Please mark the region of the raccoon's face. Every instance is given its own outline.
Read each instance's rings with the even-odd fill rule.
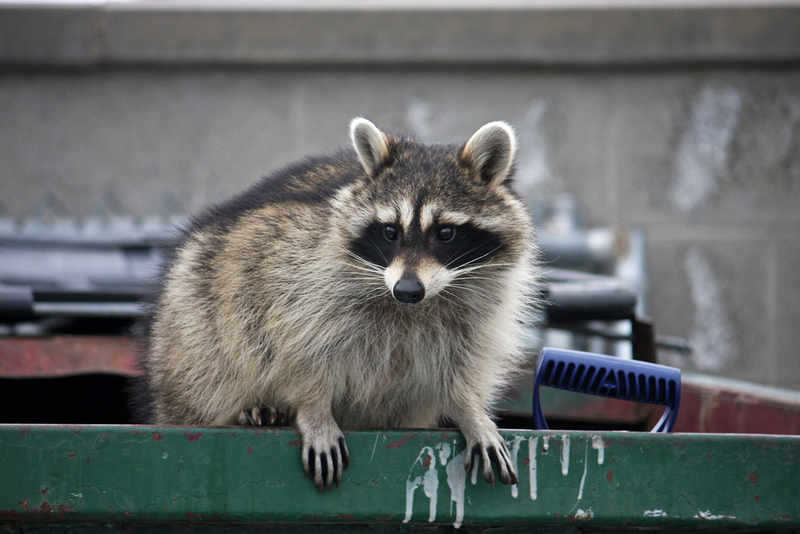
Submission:
[[[519,214],[509,213],[506,201],[513,198],[506,184],[514,153],[514,139],[512,129],[501,123],[492,123],[479,130],[465,147],[427,147],[416,144],[401,146],[364,119],[356,119],[350,129],[357,153],[366,172],[363,182],[357,182],[340,195],[340,204],[349,222],[347,249],[351,261],[369,287],[376,289],[372,297],[385,299],[387,290],[395,300],[409,305],[439,296],[446,300],[463,300],[463,292],[481,293],[481,280],[490,280],[494,271],[508,265],[508,239],[526,239],[527,221],[522,221],[523,228],[511,228]],[[382,280],[384,288],[376,290],[377,279]]]
[[[503,241],[493,232],[477,227],[466,213],[444,210],[433,202],[421,205],[415,210],[409,203],[401,202],[398,210],[384,205],[377,210],[374,220],[360,231],[358,236],[350,241],[349,248],[351,253],[369,265],[379,268],[384,282],[394,298],[403,303],[416,303],[438,294],[460,277],[476,271],[488,264],[503,251]]]

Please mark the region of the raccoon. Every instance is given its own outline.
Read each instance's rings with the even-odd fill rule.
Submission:
[[[534,301],[537,272],[534,228],[526,207],[510,189],[516,143],[513,129],[504,122],[492,122],[479,129],[466,143],[426,145],[411,137],[386,134],[365,118],[356,118],[349,125],[353,150],[306,160],[275,173],[238,196],[195,217],[185,229],[163,273],[162,288],[154,304],[147,351],[143,362],[149,422],[153,424],[218,426],[272,422],[285,415],[302,437],[302,467],[322,491],[338,485],[350,459],[342,428],[431,428],[446,421],[459,427],[467,441],[466,471],[481,458],[483,479],[494,485],[493,461],[501,483],[517,484],[517,476],[508,450],[489,411],[523,356],[524,323]]]

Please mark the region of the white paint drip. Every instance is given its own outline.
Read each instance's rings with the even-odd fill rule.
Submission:
[[[577,508],[583,496],[586,478],[588,471],[588,447],[589,449],[588,442],[585,447],[584,470],[582,475],[576,502],[571,511],[569,512],[571,513]],[[577,518],[580,513],[586,514],[582,510],[578,509],[575,516]],[[583,518],[589,518],[592,516],[585,516],[585,514]]]
[[[726,367],[735,357],[735,347],[733,329],[728,319],[722,292],[717,279],[708,262],[697,249],[693,248],[687,252],[684,264],[684,269],[688,278],[695,310],[693,331],[690,337],[695,349],[693,353],[693,361],[700,371],[719,371]]]
[[[477,484],[479,468],[480,460],[480,455],[474,455],[473,462],[473,466],[471,474],[471,482],[473,486]]]
[[[456,505],[456,517],[453,527],[458,528],[463,524],[466,481],[467,474],[464,466],[465,450],[451,458],[450,457],[454,449],[449,443],[440,443],[432,447],[424,446],[411,467],[412,472],[417,465],[421,467],[427,463],[427,469],[423,475],[412,478],[411,472],[406,482],[406,503],[404,524],[412,520],[413,512],[414,496],[416,489],[422,486],[424,494],[429,500],[429,512],[428,521],[433,522],[436,518],[438,501],[439,477],[436,452],[438,449],[438,463],[445,466],[448,485],[450,489],[451,512],[452,516],[452,502]]]
[[[464,466],[466,451],[462,452],[454,456],[452,460],[446,466],[447,480],[451,494],[451,508],[454,501],[456,504],[456,517],[453,526],[457,529],[462,525],[464,516],[464,505],[466,485],[466,472]]]
[[[588,445],[585,449],[584,469],[579,487],[579,491],[576,503],[576,507],[580,500],[582,499],[585,485],[586,478],[588,470]]]
[[[592,447],[598,451],[597,460],[598,465],[603,465],[604,461],[604,449],[605,445],[603,440],[601,436],[592,436]]]
[[[425,495],[429,500],[429,509],[428,522],[436,521],[439,485],[438,464],[445,466],[448,486],[450,490],[450,515],[453,516],[453,506],[455,502],[455,515],[453,526],[458,529],[463,523],[465,512],[467,472],[464,468],[464,462],[467,452],[463,451],[451,457],[456,448],[448,443],[440,443],[436,446],[424,446],[412,465],[406,484],[406,503],[404,524],[412,520],[415,491],[421,486]],[[530,485],[530,496],[533,501],[538,499],[537,458],[539,437],[529,437],[528,442],[528,470]],[[577,509],[583,497],[588,471],[588,457],[589,443],[586,442],[584,452],[584,468],[581,478],[574,510],[576,519],[590,519],[594,517],[593,510]],[[566,476],[569,472],[571,442],[569,434],[563,434],[559,437],[562,443],[560,460],[562,475]],[[517,436],[508,444],[514,468],[518,470],[518,461],[519,451],[524,437]],[[597,465],[603,465],[605,444],[601,436],[593,436],[591,442],[592,449],[597,450]],[[708,511],[699,511],[695,517],[706,519],[721,519],[730,517],[715,515]],[[662,510],[649,510],[644,512],[645,517],[668,517]],[[481,457],[476,456],[472,476],[473,485],[477,482],[478,463]],[[543,453],[548,450],[550,436],[542,436]],[[425,473],[412,477],[414,469],[425,467]],[[518,498],[518,485],[512,486],[512,498]]]
[[[562,475],[567,475],[569,471],[569,465],[570,457],[569,459],[570,449],[570,437],[566,434],[562,434],[562,441],[561,466]]]
[[[429,497],[431,501],[429,521],[433,521],[435,517],[438,483],[438,473],[435,468],[436,464],[435,455],[433,448],[427,446],[422,448],[420,453],[412,465],[412,470],[417,463],[424,464],[424,460],[430,456],[430,462],[428,470],[423,477],[417,476],[412,481],[410,472],[406,485],[406,512],[403,522],[405,523],[410,521],[412,515],[414,498],[414,494],[417,488],[422,484],[424,493]],[[431,479],[435,476],[435,480]],[[435,490],[431,493],[431,489]]]
[[[644,511],[644,517],[668,517],[668,514],[662,510],[658,509],[656,510],[648,510]]]
[[[441,465],[446,465],[451,453],[451,448],[450,444],[446,443],[442,443],[436,447],[440,449],[439,456]]]
[[[538,437],[533,437],[528,439],[529,455],[529,468],[530,490],[530,495],[532,501],[537,499],[538,486],[537,477],[537,457],[536,459],[538,444]]]
[[[716,188],[718,178],[727,165],[729,154],[729,145],[739,121],[741,105],[741,96],[732,88],[715,88],[707,87],[701,91],[693,106],[688,125],[681,138],[676,157],[677,178],[670,192],[673,205],[682,212],[688,212],[702,205]]]
[[[523,439],[521,436],[515,436],[510,451],[512,464],[515,472],[519,474],[518,463],[518,456],[520,445]],[[511,493],[512,497],[516,499],[518,496],[518,484],[511,485]]]
[[[436,512],[438,492],[438,471],[435,467],[436,463],[435,457],[433,457],[430,462],[428,471],[425,474],[423,478],[423,488],[425,495],[430,499],[429,514],[428,522],[433,522],[436,518]]]
[[[406,485],[406,503],[405,516],[403,522],[405,523],[409,522],[412,516],[414,497],[414,493],[418,487],[422,484],[422,477],[416,477],[413,481],[409,475]]]

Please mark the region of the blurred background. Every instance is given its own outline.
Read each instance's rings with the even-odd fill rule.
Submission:
[[[407,2],[371,0],[213,1],[128,1],[0,3],[0,229],[8,235],[162,227],[208,203],[222,199],[293,159],[348,146],[347,124],[355,116],[365,116],[385,130],[410,133],[433,143],[465,139],[486,122],[503,119],[516,127],[520,143],[517,186],[548,236],[574,236],[584,253],[573,261],[596,271],[627,274],[640,291],[640,312],[652,317],[658,334],[687,340],[692,352],[660,347],[657,361],[688,370],[800,390],[800,2],[722,1],[600,1],[444,0]]]

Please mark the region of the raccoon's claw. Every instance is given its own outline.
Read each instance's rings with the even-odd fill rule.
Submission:
[[[284,413],[278,411],[271,406],[261,407],[260,411],[264,426],[284,426],[287,424],[288,420]]]
[[[338,487],[341,480],[343,470],[349,468],[349,454],[344,437],[340,435],[330,447],[323,444],[314,445],[304,443],[303,458],[304,467],[306,472],[320,490],[326,490],[331,491],[334,484]]]
[[[237,419],[237,423],[241,426],[262,426],[261,412],[259,406],[254,406],[248,410],[244,409],[240,412]]]
[[[261,407],[257,406],[253,406],[248,410],[242,410],[239,415],[237,421],[240,426],[280,426],[286,424],[286,419],[284,415],[270,406]]]
[[[494,487],[495,481],[494,474],[492,468],[492,462],[497,466],[499,479],[503,484],[510,485],[514,485],[518,484],[518,478],[511,459],[510,454],[504,441],[497,434],[496,439],[490,439],[488,444],[482,442],[473,444],[468,448],[469,452],[465,460],[465,468],[469,474],[473,468],[473,462],[476,457],[480,456],[483,464],[482,474],[485,481]]]

